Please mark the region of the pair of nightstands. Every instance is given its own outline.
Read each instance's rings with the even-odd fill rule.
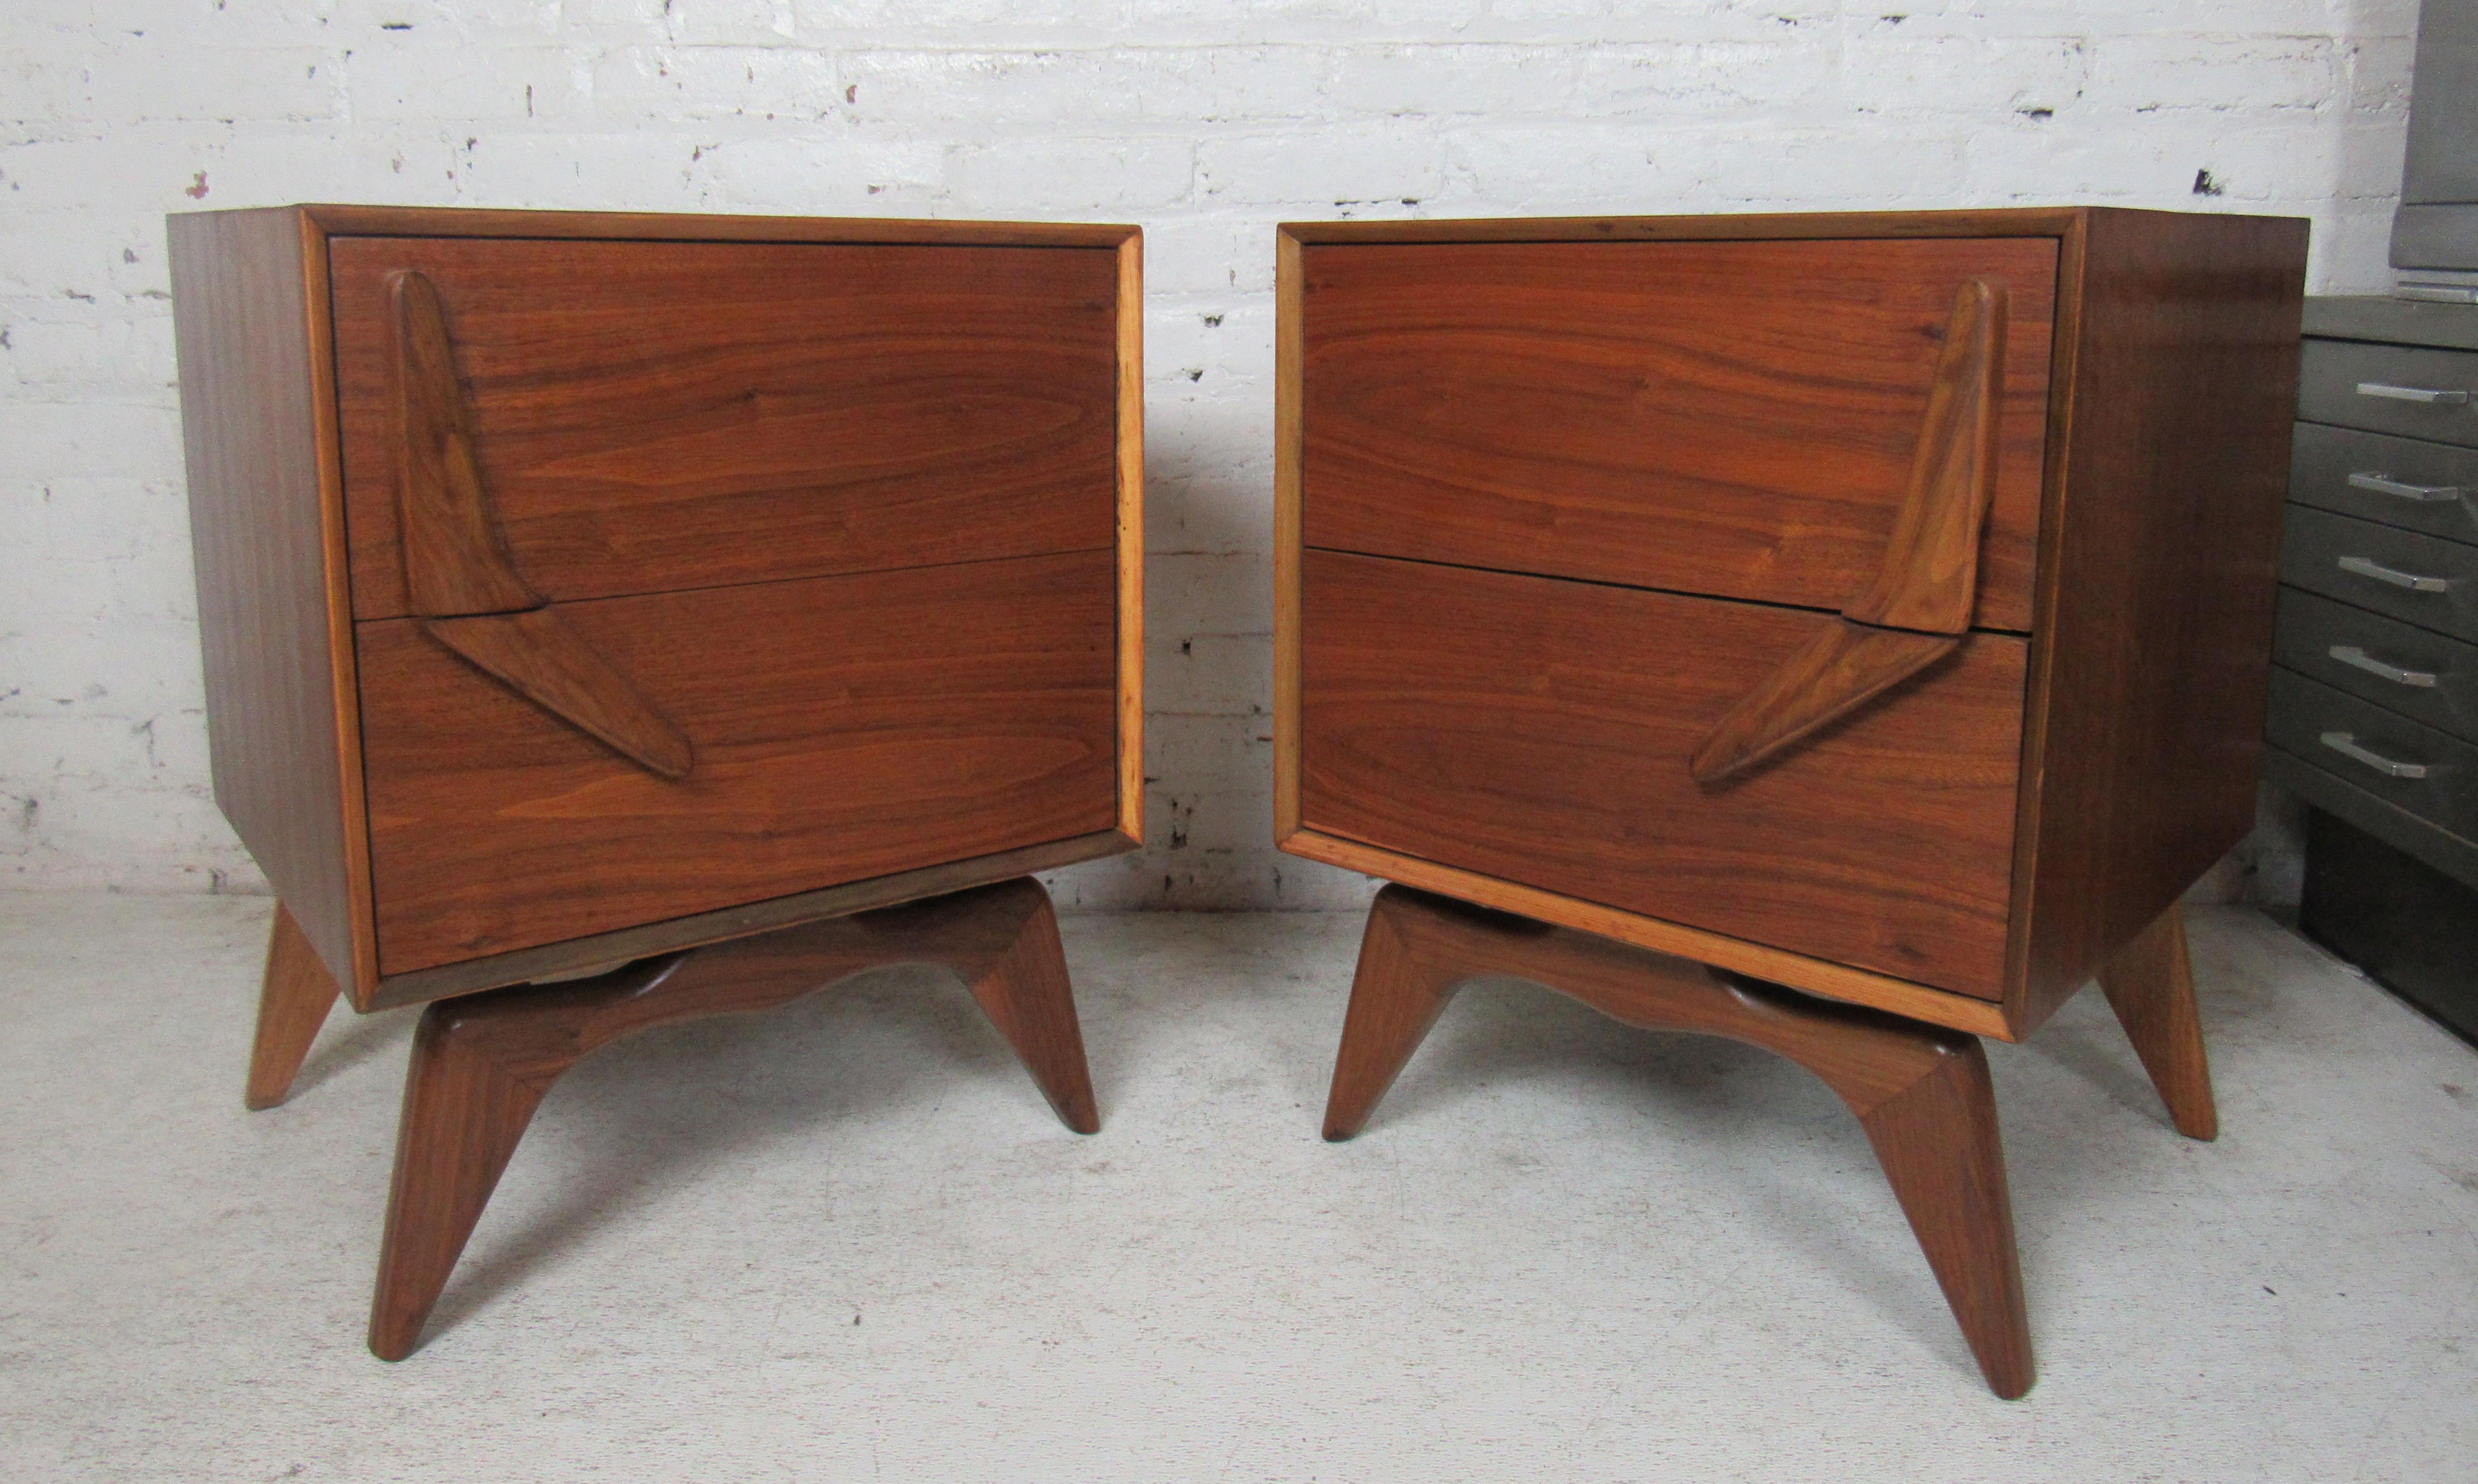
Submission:
[[[2019,1396],[2032,1372],[1995,1113],[1978,1036],[2025,1036],[2096,970],[2183,1130],[2210,1138],[2213,1113],[2175,901],[2250,820],[2304,247],[2303,223],[2094,211],[1287,227],[1280,239],[1277,827],[1285,849],[1384,876],[1353,995],[1326,1131],[1355,1133],[1459,981],[1481,971],[1533,976],[1632,1022],[1737,1037],[1808,1065],[1858,1112],[1994,1389]],[[178,219],[175,274],[219,798],[280,893],[252,1101],[279,1098],[341,984],[360,1009],[423,1001],[371,1342],[406,1353],[544,1089],[595,1044],[660,1020],[774,1003],[877,962],[954,963],[1073,1127],[1096,1118],[1049,902],[1022,874],[1134,844],[1140,820],[1140,313],[1133,229],[306,209]]]

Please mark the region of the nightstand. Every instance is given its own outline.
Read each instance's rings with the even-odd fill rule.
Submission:
[[[1328,1137],[1353,1134],[1462,978],[1522,972],[1631,1021],[1732,1036],[1790,1055],[1823,1075],[1860,1116],[1993,1389],[2018,1396],[2034,1373],[1982,1037],[2025,1037],[2097,971],[2183,1130],[2208,1139],[2215,1124],[2177,900],[2252,825],[2306,238],[2303,221],[2100,210],[1288,225],[1279,236],[1277,835],[1285,850],[1392,880],[1372,916],[1328,1111]]]
[[[281,1099],[339,990],[360,1010],[432,1001],[417,1038],[370,1343],[389,1359],[409,1352],[491,1189],[550,1080],[592,1045],[657,1021],[778,1002],[880,962],[922,958],[957,966],[1070,1124],[1090,1131],[1096,1117],[1049,898],[1026,873],[1132,847],[1141,834],[1141,241],[1133,227],[595,214],[316,206],[172,216],[172,277],[217,800],[280,895],[249,1094],[253,1107]]]

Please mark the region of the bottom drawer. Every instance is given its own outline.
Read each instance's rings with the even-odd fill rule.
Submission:
[[[1971,635],[1959,654],[1750,775],[1707,790],[1689,777],[1688,760],[1707,732],[1759,677],[1834,617],[1808,611],[1314,550],[1304,554],[1301,741],[1301,820],[1304,827],[1558,893],[1991,999],[2002,994],[2027,641],[2008,635]]]
[[[356,628],[381,972],[394,974],[1109,829],[1115,825],[1115,571],[1112,552],[1091,552],[559,604],[556,611],[691,742],[696,758],[687,777],[670,782],[632,764],[489,678],[407,619],[368,621]]]
[[[2272,671],[2266,735],[2273,744],[2426,821],[2462,836],[2478,835],[2478,747],[2359,698],[2278,667]]]

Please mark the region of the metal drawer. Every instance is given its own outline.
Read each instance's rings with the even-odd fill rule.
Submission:
[[[2328,771],[2426,821],[2462,835],[2478,834],[2478,747],[2288,670],[2275,667],[2271,678],[2267,738],[2275,745]]]
[[[2303,343],[2298,415],[2305,420],[2465,444],[2478,444],[2478,353],[2341,340],[2309,340]]]
[[[2466,542],[2478,543],[2478,449],[2305,422],[2294,427],[2290,497],[2307,505]]]
[[[2281,589],[2274,657],[2281,665],[2464,740],[2478,743],[2478,647],[2293,588]]]
[[[2288,506],[2280,572],[2284,582],[2465,640],[2478,641],[2478,548],[2292,503]]]

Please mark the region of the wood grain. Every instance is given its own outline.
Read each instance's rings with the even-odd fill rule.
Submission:
[[[1302,829],[1279,840],[1284,852],[1509,913],[1773,982],[1817,996],[1885,1011],[1924,1022],[2001,1040],[2013,1039],[1999,1004],[1674,922],[1611,908],[1338,837]]]
[[[2056,433],[2031,674],[2014,893],[2020,905],[2009,952],[2007,1017],[2026,1036],[2253,828],[2293,406],[2308,225],[2303,220],[2097,210],[2086,213],[2086,239],[2068,242]]]
[[[1145,519],[1143,244],[1141,232],[1131,229],[1117,248],[1118,278],[1114,318],[1117,365],[1117,575],[1119,830],[1138,844],[1144,838],[1145,799],[1144,697],[1146,524]]]
[[[1768,672],[1723,716],[1689,757],[1688,772],[1700,784],[1714,786],[1757,767],[1896,686],[1922,673],[1959,651],[1960,636],[1874,628],[1845,620],[1825,627]]]
[[[553,607],[533,611],[421,620],[423,632],[535,704],[664,779],[686,778],[694,765],[694,747],[678,729],[641,694],[625,674],[592,646]]]
[[[1959,288],[1931,377],[1927,404],[1909,479],[1877,573],[1870,585],[1841,610],[1855,622],[1932,633],[1960,634],[1968,628],[1977,604],[1977,566],[1985,520],[1994,490],[2009,292],[2002,281],[1975,275]]]
[[[323,263],[306,245],[298,213],[280,210],[178,214],[167,219],[174,321],[215,800],[328,970],[361,1000],[377,977],[359,787],[359,728],[347,620],[342,515],[322,433],[325,362]]]
[[[309,204],[296,208],[324,234],[340,237],[436,236],[662,242],[682,241],[1117,248],[1139,230],[1131,225],[1089,223],[976,221],[970,220],[439,208],[348,204]]]
[[[1459,985],[1480,975],[1511,975],[1541,984],[1635,1027],[1724,1037],[1780,1054],[1820,1076],[1859,1119],[1991,1389],[2009,1400],[2027,1393],[2035,1372],[1994,1098],[1984,1052],[1974,1038],[1858,1008],[1825,1003],[1755,982],[1719,977],[1699,965],[1395,887],[1385,887],[1372,907],[1328,1105],[1325,1133],[1329,1140],[1355,1136]]]
[[[2099,984],[2181,1133],[2203,1142],[2216,1139],[2218,1127],[2214,1096],[2196,999],[2182,908],[2174,904],[2100,969]]]
[[[364,619],[413,613],[400,558],[392,279],[410,270],[437,286],[468,398],[474,457],[518,571],[537,593],[558,601],[1111,546],[1121,486],[1120,254],[1104,249],[518,239],[339,237],[330,246],[355,615]]]
[[[1732,788],[1707,792],[1691,781],[1686,761],[1746,684],[1838,620],[1828,615],[1311,550],[1304,557],[1302,821],[1307,828],[1580,899],[1985,999],[2001,994],[2025,643],[2005,635],[1973,634],[1951,662]]]
[[[796,927],[631,967],[575,984],[504,991],[433,1005],[417,1032],[370,1322],[369,1346],[381,1359],[400,1360],[414,1351],[433,1307],[544,1095],[574,1063],[613,1041],[671,1021],[772,1008],[886,964],[927,962],[954,968],[1069,1128],[1092,1134],[1100,1125],[1052,908],[1044,889],[1027,878],[954,896]]]
[[[1909,481],[1956,289],[1973,276],[2003,280],[2010,296],[1994,490],[1982,564],[1978,625],[2018,631],[2031,625],[2057,244],[2044,239],[1930,239],[1307,245],[1302,251],[1304,541],[1314,546],[1838,610],[1878,571]]]
[[[340,987],[287,909],[279,901],[272,919],[244,1101],[247,1108],[259,1112],[284,1102],[316,1038],[340,994]]]
[[[1954,238],[2058,238],[2079,229],[2084,209],[2072,207],[2032,207],[1973,210],[1495,218],[1432,218],[1283,223],[1279,235],[1302,244],[1342,243],[1596,242],[1949,239]]]
[[[622,669],[697,748],[696,771],[674,783],[643,772],[476,672],[409,619],[359,625],[382,964],[390,975],[1112,829],[1119,816],[1114,554],[1095,552],[563,604],[559,613],[586,642]]]
[[[408,270],[391,275],[396,351],[398,521],[410,612],[434,616],[493,614],[538,608],[544,601],[517,569],[476,463],[476,439],[440,294],[425,274]]]
[[[1287,225],[1277,236],[1275,527],[1273,622],[1275,646],[1273,698],[1275,832],[1277,845],[1300,833],[1302,588],[1304,531],[1304,276],[1302,242]]]

